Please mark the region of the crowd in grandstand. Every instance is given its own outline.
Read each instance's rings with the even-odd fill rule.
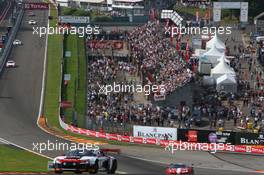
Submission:
[[[261,108],[255,107],[258,103],[263,103],[262,95],[258,93],[249,91],[250,87],[249,82],[239,81],[238,85],[245,91],[243,103],[252,107],[250,115],[244,114],[240,108],[234,103],[237,98],[233,93],[227,97],[229,104],[225,106],[222,102],[221,95],[216,95],[210,99],[200,99],[194,105],[192,109],[186,105],[180,105],[173,108],[168,107],[164,108],[153,104],[141,105],[134,103],[134,94],[125,92],[105,94],[99,93],[99,89],[98,84],[103,85],[110,84],[114,82],[118,82],[126,84],[133,84],[134,82],[127,81],[124,75],[127,73],[141,75],[142,83],[146,77],[151,83],[159,85],[165,85],[167,95],[175,90],[176,88],[181,87],[190,82],[194,74],[188,67],[186,63],[172,46],[167,38],[163,34],[164,31],[158,22],[150,22],[141,27],[137,27],[126,35],[128,40],[131,55],[130,62],[120,62],[111,57],[102,56],[91,60],[88,65],[89,72],[88,77],[88,100],[87,116],[89,120],[94,122],[99,126],[103,127],[105,122],[114,123],[120,126],[124,124],[134,124],[191,128],[195,124],[199,124],[202,118],[207,118],[210,126],[210,128],[225,127],[227,121],[233,120],[233,127],[247,128],[248,123],[252,123],[252,127],[263,131],[264,127],[263,112]],[[263,88],[259,74],[261,73],[257,72],[255,74],[258,89]],[[235,69],[241,71],[241,64],[235,64]],[[240,62],[238,56],[236,62]],[[250,65],[253,60],[249,60]]]
[[[153,22],[137,28],[130,33],[129,32],[128,40],[130,44],[132,57],[141,65],[141,69],[147,72],[148,77],[152,84],[160,84],[165,85],[166,91],[167,93],[171,93],[177,88],[183,86],[190,81],[193,76],[193,74],[186,64],[177,54],[178,54],[175,48],[171,46],[170,42],[164,36],[165,31],[160,27],[158,22]]]

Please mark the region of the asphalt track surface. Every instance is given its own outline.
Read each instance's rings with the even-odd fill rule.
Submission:
[[[0,78],[0,137],[11,142],[23,147],[37,152],[37,150],[33,150],[33,143],[47,143],[48,140],[55,143],[59,142],[63,143],[68,142],[59,138],[50,135],[41,130],[36,124],[38,116],[41,88],[44,55],[45,49],[45,37],[41,38],[38,36],[32,34],[32,27],[26,22],[32,18],[38,22],[37,26],[46,26],[48,11],[35,11],[36,17],[28,17],[27,13],[25,13],[20,29],[16,38],[23,42],[23,46],[18,46],[13,48],[11,53],[9,59],[16,61],[17,67],[4,70]],[[119,155],[115,155],[118,161],[118,172],[129,174],[164,174],[166,165],[158,162],[157,163],[149,161],[132,158],[124,153]],[[254,174],[248,172],[236,170],[234,171],[228,170],[223,170],[219,167],[215,169],[201,168],[195,168],[196,174],[207,175],[216,174],[214,175],[240,174],[238,175]],[[61,154],[62,154],[62,151],[48,151],[41,153],[52,158]],[[177,160],[181,160],[191,159],[183,153],[178,154]],[[201,153],[201,159],[206,159],[213,156],[209,154]],[[231,157],[235,159],[236,155],[225,155],[221,157],[225,160],[223,162]],[[242,157],[252,162],[251,157],[243,156]],[[236,160],[230,159],[233,161],[240,165]],[[196,155],[200,154],[198,151]],[[158,158],[155,160],[159,161]]]

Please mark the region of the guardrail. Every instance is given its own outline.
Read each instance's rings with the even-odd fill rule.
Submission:
[[[21,23],[24,13],[24,9],[21,9],[19,13],[15,24],[8,39],[7,43],[4,48],[2,55],[0,57],[0,73],[1,73],[5,65],[5,61],[6,62],[9,55],[11,51],[13,44],[12,44],[15,38]]]
[[[112,134],[103,132],[99,132],[91,130],[88,130],[80,128],[67,124],[59,117],[60,126],[64,129],[71,132],[91,137],[99,138],[109,140],[118,141],[126,143],[144,144],[151,145],[155,145],[159,146],[164,147],[169,151],[172,151],[173,148],[175,152],[177,150],[183,150],[185,147],[188,150],[209,151],[233,153],[253,154],[256,155],[264,155],[264,146],[246,145],[235,145],[219,143],[218,144],[214,143],[202,143],[186,142],[170,140],[164,140],[153,138],[135,137],[116,134]]]

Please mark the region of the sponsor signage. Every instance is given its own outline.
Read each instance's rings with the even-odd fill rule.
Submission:
[[[240,9],[240,5],[241,6],[240,2],[220,2],[219,1],[221,8],[228,9]]]
[[[101,41],[97,40],[91,40],[93,41],[89,41],[87,42],[88,48],[93,49],[112,49],[110,48],[115,49],[123,49],[123,41],[116,40],[112,40],[104,41],[106,40]]]
[[[213,12],[213,21],[215,22],[217,22],[221,21],[221,9],[214,9]]]
[[[81,129],[65,123],[59,117],[60,121],[61,127],[67,130],[72,132],[81,134],[98,138],[104,138],[110,140],[120,141],[124,142],[135,143],[143,144],[158,145],[162,147],[167,147],[164,149],[168,149],[167,148],[170,144],[179,145],[180,141],[173,140],[173,141],[158,139],[154,138],[138,137],[127,136],[107,133],[102,132],[98,132],[91,130]],[[244,153],[255,154],[264,155],[264,146],[262,146],[256,145],[258,146],[250,145],[234,145],[219,143],[220,144],[208,143],[202,143],[196,142],[198,143],[191,143],[190,147],[194,150],[200,147],[201,147],[201,151],[220,151],[231,152]],[[201,130],[190,130],[190,137],[195,140],[197,140],[197,135]],[[263,134],[257,134],[259,138],[263,138]],[[190,142],[183,142],[183,143],[182,147]],[[138,127],[144,127],[143,131],[144,129],[145,131],[146,126],[135,126]],[[186,132],[189,130],[185,129],[181,129],[181,130]],[[162,127],[150,127],[153,128],[161,128],[165,129]],[[175,128],[166,128],[169,129],[173,129],[178,130]],[[241,135],[244,134],[248,134],[246,133],[240,133]],[[180,135],[177,132],[176,135]]]
[[[213,18],[214,22],[219,22],[221,19],[221,9],[240,9],[240,21],[243,22],[247,22],[248,20],[248,2],[214,2],[213,5]]]
[[[25,9],[30,10],[42,10],[43,9],[44,10],[49,9],[49,4],[45,3],[25,3],[24,5]]]
[[[72,108],[72,102],[66,101],[61,101],[60,106],[62,108]]]
[[[156,127],[142,126],[134,125],[133,128],[133,136],[136,137],[153,138],[163,140],[167,137],[169,141],[170,140],[176,140],[177,138],[177,129],[175,128],[160,127]],[[153,143],[155,141],[152,139],[148,139],[147,141],[149,144],[149,142]]]
[[[248,2],[241,2],[240,18],[240,21],[243,22],[248,22]]]
[[[71,74],[64,74],[64,81],[70,81],[71,79]]]
[[[264,145],[264,133],[257,134],[253,133],[236,133],[236,144],[239,145]]]
[[[215,132],[210,132],[208,135],[206,132],[206,140],[207,138],[209,142],[212,143],[227,143],[234,144],[235,137],[235,133],[233,132],[225,131],[221,132],[217,132],[213,131]]]
[[[64,23],[79,24],[86,24],[90,23],[90,17],[86,16],[59,16],[59,19],[60,23]]]
[[[234,144],[235,142],[235,132],[223,131],[225,132],[219,132],[212,130],[194,130],[182,129],[178,129],[178,140],[190,142],[209,143],[221,143],[225,144],[229,143],[230,144]]]

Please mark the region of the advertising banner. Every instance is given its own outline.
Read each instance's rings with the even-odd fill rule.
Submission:
[[[123,41],[115,40],[110,40],[104,41],[106,40],[102,41],[96,40],[91,40],[93,41],[89,41],[87,42],[88,48],[93,49],[112,49],[110,48],[117,49],[123,49]]]
[[[24,6],[26,10],[45,10],[49,9],[49,4],[45,3],[25,3],[24,5],[26,6]]]
[[[209,143],[221,143],[225,144],[229,143],[230,144],[234,144],[235,142],[235,133],[233,132],[226,131],[222,132],[218,132],[213,130],[194,130],[182,129],[178,129],[178,140],[190,142]]]
[[[73,104],[72,106],[72,102],[68,101],[61,101],[60,106],[62,108],[72,108]]]
[[[240,9],[240,2],[220,2],[222,10],[223,9]]]
[[[240,21],[243,22],[248,22],[248,2],[241,2],[240,18]]]
[[[154,127],[136,126],[136,130],[141,128],[140,132],[144,131],[144,134],[140,134],[144,137],[136,137],[120,135],[100,132],[78,128],[71,125],[66,124],[60,117],[59,119],[61,127],[68,131],[97,138],[101,138],[123,142],[132,143],[145,144],[154,145],[158,145],[167,149],[169,144],[169,146],[172,144],[178,147],[185,148],[190,148],[193,150],[206,151],[210,151],[214,152],[219,151],[229,152],[244,153],[251,154],[264,155],[264,146],[256,145],[257,146],[249,145],[236,145],[220,143],[217,144],[213,143],[205,143],[193,142],[201,139],[202,135],[201,133],[206,133],[205,130],[192,130],[188,131],[187,129],[178,129],[181,131],[177,133],[177,128]],[[183,142],[175,140],[166,140],[160,139],[164,133],[168,134],[175,133],[171,135],[177,136],[178,134],[180,136],[178,137],[191,140],[187,142]],[[218,137],[220,141],[227,140],[221,137],[227,138],[225,137],[233,137],[234,132],[229,132],[217,133],[214,131],[208,131],[210,136],[211,133],[215,133]],[[257,138],[261,141],[263,137],[263,134],[257,134]],[[244,135],[242,134],[247,134],[251,135],[253,133],[239,133],[238,137]],[[215,140],[215,136],[211,136],[210,141]],[[149,137],[145,137],[153,135],[151,136],[161,136],[157,138]],[[184,133],[188,133],[188,138],[184,137]],[[252,143],[258,143],[253,141]],[[159,131],[159,134],[156,132]],[[175,148],[172,147],[171,149]],[[249,137],[251,136],[246,136]]]
[[[213,21],[215,22],[217,22],[221,21],[221,9],[214,8],[213,11]]]
[[[238,133],[240,132],[236,133],[236,143],[234,144],[241,145],[264,145],[264,133],[257,134],[253,133]]]
[[[88,16],[59,16],[59,21],[60,23],[64,23],[79,24],[86,24],[90,23],[90,17]]]
[[[166,136],[168,139],[169,140],[177,140],[177,129],[175,128],[160,127],[156,127],[142,126],[134,125],[133,128],[133,136],[136,137],[153,138],[162,140],[166,140]],[[153,143],[153,140],[149,139],[146,141],[149,142]]]

